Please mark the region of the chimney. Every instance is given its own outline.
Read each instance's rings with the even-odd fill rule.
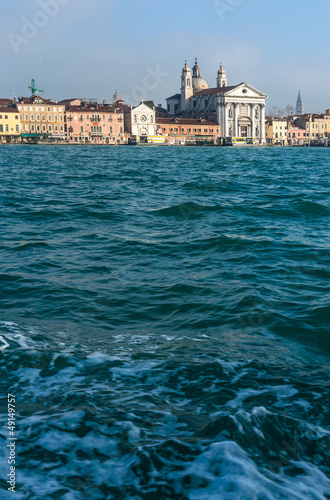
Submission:
[[[106,104],[106,100],[104,98],[103,103],[104,107]]]

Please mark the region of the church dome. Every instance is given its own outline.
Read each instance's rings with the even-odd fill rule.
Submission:
[[[200,68],[197,61],[197,57],[195,60],[195,64],[193,68],[193,76],[192,81],[194,91],[198,91],[210,88],[206,81],[201,77]]]
[[[194,90],[198,91],[210,88],[208,84],[203,78],[199,76],[200,77],[193,77],[192,81]]]

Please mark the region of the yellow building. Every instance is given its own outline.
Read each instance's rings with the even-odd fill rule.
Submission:
[[[20,117],[22,126],[22,137],[23,141],[35,141],[41,139],[41,138],[53,140],[62,140],[66,138],[65,125],[65,106],[51,101],[52,100],[45,99],[38,95],[35,95],[28,98],[23,98],[18,102],[17,107],[20,113]]]
[[[19,113],[15,107],[8,105],[6,106],[0,106],[0,143],[20,142],[21,138],[21,128],[20,117]]]
[[[270,119],[266,120],[265,126],[266,132],[266,144],[273,145],[287,145],[287,120],[274,119]]]
[[[305,129],[307,138],[311,141],[318,141],[330,136],[330,110],[326,110],[325,114],[306,114],[296,120],[295,124]]]

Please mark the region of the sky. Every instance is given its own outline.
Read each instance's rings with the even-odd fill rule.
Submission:
[[[330,17],[330,0],[207,0],[10,0],[0,0],[1,13],[0,24],[0,97],[26,96],[30,94],[28,87],[33,77],[38,87],[44,90],[44,97],[58,100],[77,97],[111,101],[115,90],[129,104],[138,104],[142,98],[165,106],[166,98],[180,91],[180,78],[185,59],[191,69],[197,56],[202,76],[212,88],[216,86],[216,76],[221,62],[226,71],[229,86],[245,81],[268,95],[267,108],[295,105],[300,87],[306,112],[322,112],[330,107],[329,21]]]

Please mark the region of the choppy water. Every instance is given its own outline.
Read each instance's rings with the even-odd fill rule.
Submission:
[[[1,414],[5,424],[8,392],[17,397],[17,499],[212,500],[322,500],[330,497],[329,471],[330,237],[330,149],[125,148],[3,146],[0,150],[1,267],[0,280]],[[0,427],[1,499],[13,498],[7,491],[8,429]]]

